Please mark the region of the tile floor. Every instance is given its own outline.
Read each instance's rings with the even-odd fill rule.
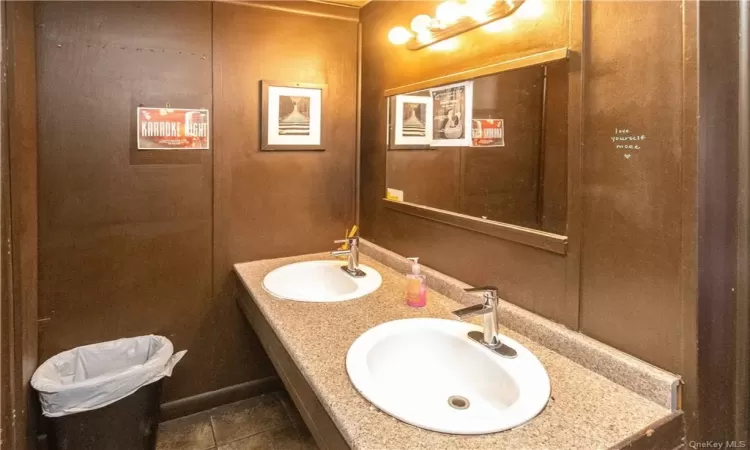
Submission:
[[[317,450],[318,448],[295,407],[285,392],[266,394],[185,417],[160,423],[157,450]]]

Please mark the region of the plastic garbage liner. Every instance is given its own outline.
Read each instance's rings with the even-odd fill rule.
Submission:
[[[166,337],[149,335],[82,346],[56,355],[44,362],[33,375],[31,385],[38,391],[43,414],[50,419],[51,440],[54,447],[61,450],[106,449],[145,449],[154,448],[157,426],[162,377],[171,375],[173,369],[187,351],[173,353],[173,345]]]

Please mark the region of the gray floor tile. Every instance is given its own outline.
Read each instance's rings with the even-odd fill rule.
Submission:
[[[293,402],[289,396],[287,392],[280,392],[279,396],[294,427],[301,435],[305,436],[310,434],[308,429],[301,415]]]
[[[264,432],[227,444],[218,447],[218,450],[319,450],[311,436],[302,436],[292,425],[287,426]]]
[[[217,445],[226,444],[270,430],[291,424],[278,393],[271,393],[217,408],[209,411]]]
[[[215,447],[214,437],[209,414],[205,412],[161,423],[159,427],[157,442],[157,450],[208,450]]]
[[[293,427],[289,426],[266,432],[271,435],[271,439],[274,450],[318,450],[318,447],[306,427],[303,431],[299,431]]]
[[[217,450],[272,450],[273,446],[270,434],[268,432],[264,432],[217,447]]]

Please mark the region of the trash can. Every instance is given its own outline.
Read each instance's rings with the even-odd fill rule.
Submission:
[[[174,367],[184,355],[185,351],[173,354],[173,345],[166,337],[150,335],[106,342],[79,347],[56,355],[44,362],[34,373],[31,384],[39,393],[43,415],[49,418],[49,432],[50,448],[60,450],[151,450],[155,448],[158,423],[162,378],[171,374]]]

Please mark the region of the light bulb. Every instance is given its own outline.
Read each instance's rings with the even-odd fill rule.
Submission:
[[[466,12],[468,16],[475,20],[479,22],[483,22],[489,20],[488,13],[490,9],[494,4],[494,0],[467,0],[466,5]]]
[[[544,6],[541,0],[527,0],[519,7],[515,15],[516,16],[526,19],[534,19],[540,17],[544,12]]]
[[[388,34],[388,38],[391,43],[395,45],[401,45],[407,42],[412,36],[410,32],[403,27],[395,27],[390,30]]]
[[[432,39],[432,34],[428,31],[423,31],[417,34],[417,41],[421,43],[421,44],[425,44],[431,41]]]
[[[483,26],[482,25],[482,29],[487,32],[494,33],[505,31],[513,30],[513,20],[510,18],[505,18],[490,23]]]
[[[411,30],[418,34],[428,30],[429,27],[433,19],[430,16],[423,14],[415,16],[411,22]]]
[[[455,1],[451,0],[447,0],[439,5],[436,10],[436,18],[442,23],[448,25],[452,24],[458,21],[464,14],[462,6]]]

